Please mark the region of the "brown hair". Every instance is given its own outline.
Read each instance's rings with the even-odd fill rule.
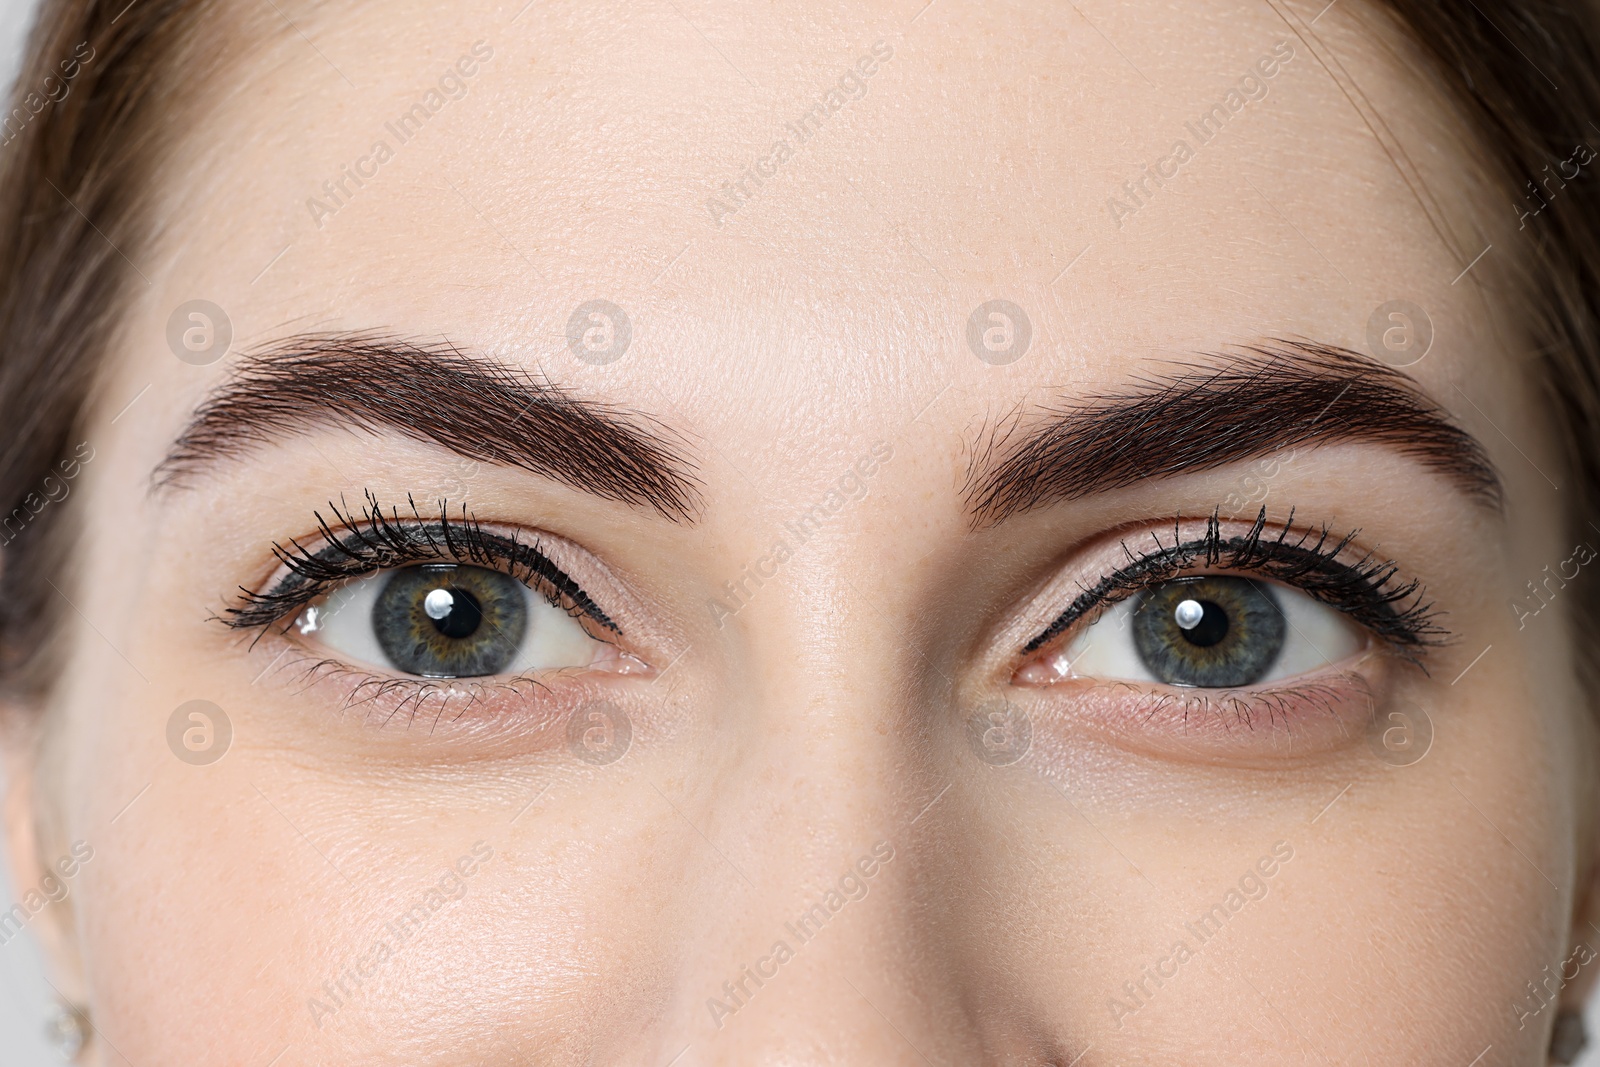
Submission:
[[[162,150],[182,132],[171,120],[183,87],[207,84],[223,63],[215,31],[201,43],[199,25],[215,19],[220,6],[200,0],[44,0],[7,115],[0,119],[0,363],[0,495],[0,681],[15,695],[34,698],[44,692],[59,618],[74,508],[48,502],[42,486],[85,433],[85,413],[129,293],[148,283],[133,265],[155,230],[150,211]],[[1457,107],[1511,190],[1548,188],[1546,167],[1568,157],[1575,140],[1597,130],[1588,120],[1600,114],[1600,57],[1595,20],[1587,4],[1554,0],[1390,0],[1380,8],[1400,20],[1427,59],[1428,75]],[[1600,199],[1586,180],[1565,191],[1529,238],[1526,330],[1563,435],[1573,488],[1566,514],[1575,534],[1600,515]],[[1269,0],[1307,48],[1334,73],[1338,65],[1305,22],[1277,0]],[[1585,648],[1600,631],[1600,595],[1589,594],[1579,610]],[[1404,174],[1414,174],[1401,147],[1384,139],[1381,118],[1368,119]]]
[[[170,118],[183,85],[208,76],[217,57],[207,57],[196,42],[198,14],[209,5],[188,0],[141,0],[134,4],[51,0],[42,4],[0,130],[0,410],[6,414],[0,425],[0,685],[10,697],[38,697],[47,687],[56,630],[63,615],[63,576],[70,553],[73,508],[52,500],[51,484],[83,456],[76,449],[101,366],[131,292],[148,284],[128,257],[148,242],[155,165],[166,142],[177,135]]]

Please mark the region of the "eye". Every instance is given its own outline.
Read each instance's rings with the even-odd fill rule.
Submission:
[[[1153,683],[1192,688],[1237,688],[1292,678],[1351,657],[1366,647],[1366,634],[1343,613],[1288,587],[1230,575],[1207,575],[1160,582],[1112,606],[1052,658],[1051,672],[1058,675]]]
[[[487,568],[451,563],[430,563],[382,571],[344,584],[306,604],[295,623],[300,633],[353,660],[427,678],[461,678],[590,665],[605,645],[591,636],[575,618],[512,576]]]

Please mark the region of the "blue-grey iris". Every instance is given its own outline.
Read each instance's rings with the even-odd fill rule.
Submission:
[[[372,630],[387,657],[396,668],[418,676],[446,678],[489,675],[503,672],[514,659],[528,627],[528,605],[525,585],[505,573],[472,566],[440,563],[397,569],[388,580],[372,608]]]
[[[1286,640],[1287,624],[1276,595],[1269,585],[1245,578],[1229,576],[1205,576],[1167,581],[1140,594],[1132,613],[1133,636],[1140,659],[1158,681],[1177,686],[1220,688],[1247,686],[1260,680],[1279,658]]]

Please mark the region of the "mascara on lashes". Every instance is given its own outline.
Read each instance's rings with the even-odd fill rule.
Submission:
[[[1155,550],[1136,554],[1124,544],[1124,551],[1134,562],[1085,589],[1048,627],[1023,647],[1023,653],[1032,653],[1095,609],[1109,606],[1198,565],[1256,574],[1283,582],[1340,611],[1405,652],[1406,657],[1416,663],[1422,650],[1441,643],[1450,633],[1436,623],[1433,607],[1422,599],[1420,582],[1414,580],[1389,589],[1399,567],[1394,561],[1379,562],[1369,554],[1349,564],[1336,561],[1358,534],[1353,531],[1329,547],[1330,529],[1306,530],[1292,542],[1293,510],[1276,538],[1265,538],[1266,511],[1263,507],[1250,530],[1240,537],[1223,539],[1217,511],[1208,518],[1206,534],[1198,540],[1178,542],[1179,519],[1174,520],[1174,544],[1163,546],[1157,536]]]
[[[507,573],[519,580],[540,579],[554,591],[551,602],[563,607],[562,597],[576,610],[616,634],[623,632],[583,589],[535,545],[487,531],[464,510],[461,519],[450,519],[445,501],[440,501],[438,520],[424,520],[413,498],[408,497],[412,518],[402,518],[396,508],[386,517],[375,495],[368,490],[364,509],[359,519],[347,506],[328,503],[335,521],[330,522],[319,512],[313,514],[324,546],[312,552],[292,538],[288,549],[274,542],[273,553],[289,572],[270,590],[261,594],[241,587],[240,603],[226,610],[223,622],[233,629],[267,628],[339,583],[408,564],[443,560],[476,565],[511,565]]]

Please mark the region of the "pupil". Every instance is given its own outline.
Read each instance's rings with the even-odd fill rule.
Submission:
[[[1226,637],[1230,628],[1227,613],[1214,602],[1207,600],[1191,601],[1198,604],[1202,610],[1199,621],[1187,629],[1180,628],[1180,632],[1185,640],[1192,645],[1204,648],[1216,645]]]
[[[450,597],[448,610],[438,617],[432,617],[432,611],[428,612],[431,622],[438,632],[447,638],[460,639],[470,636],[480,627],[483,617],[483,612],[479,601],[468,591],[452,587],[442,591]],[[431,593],[427,600],[437,602]]]

